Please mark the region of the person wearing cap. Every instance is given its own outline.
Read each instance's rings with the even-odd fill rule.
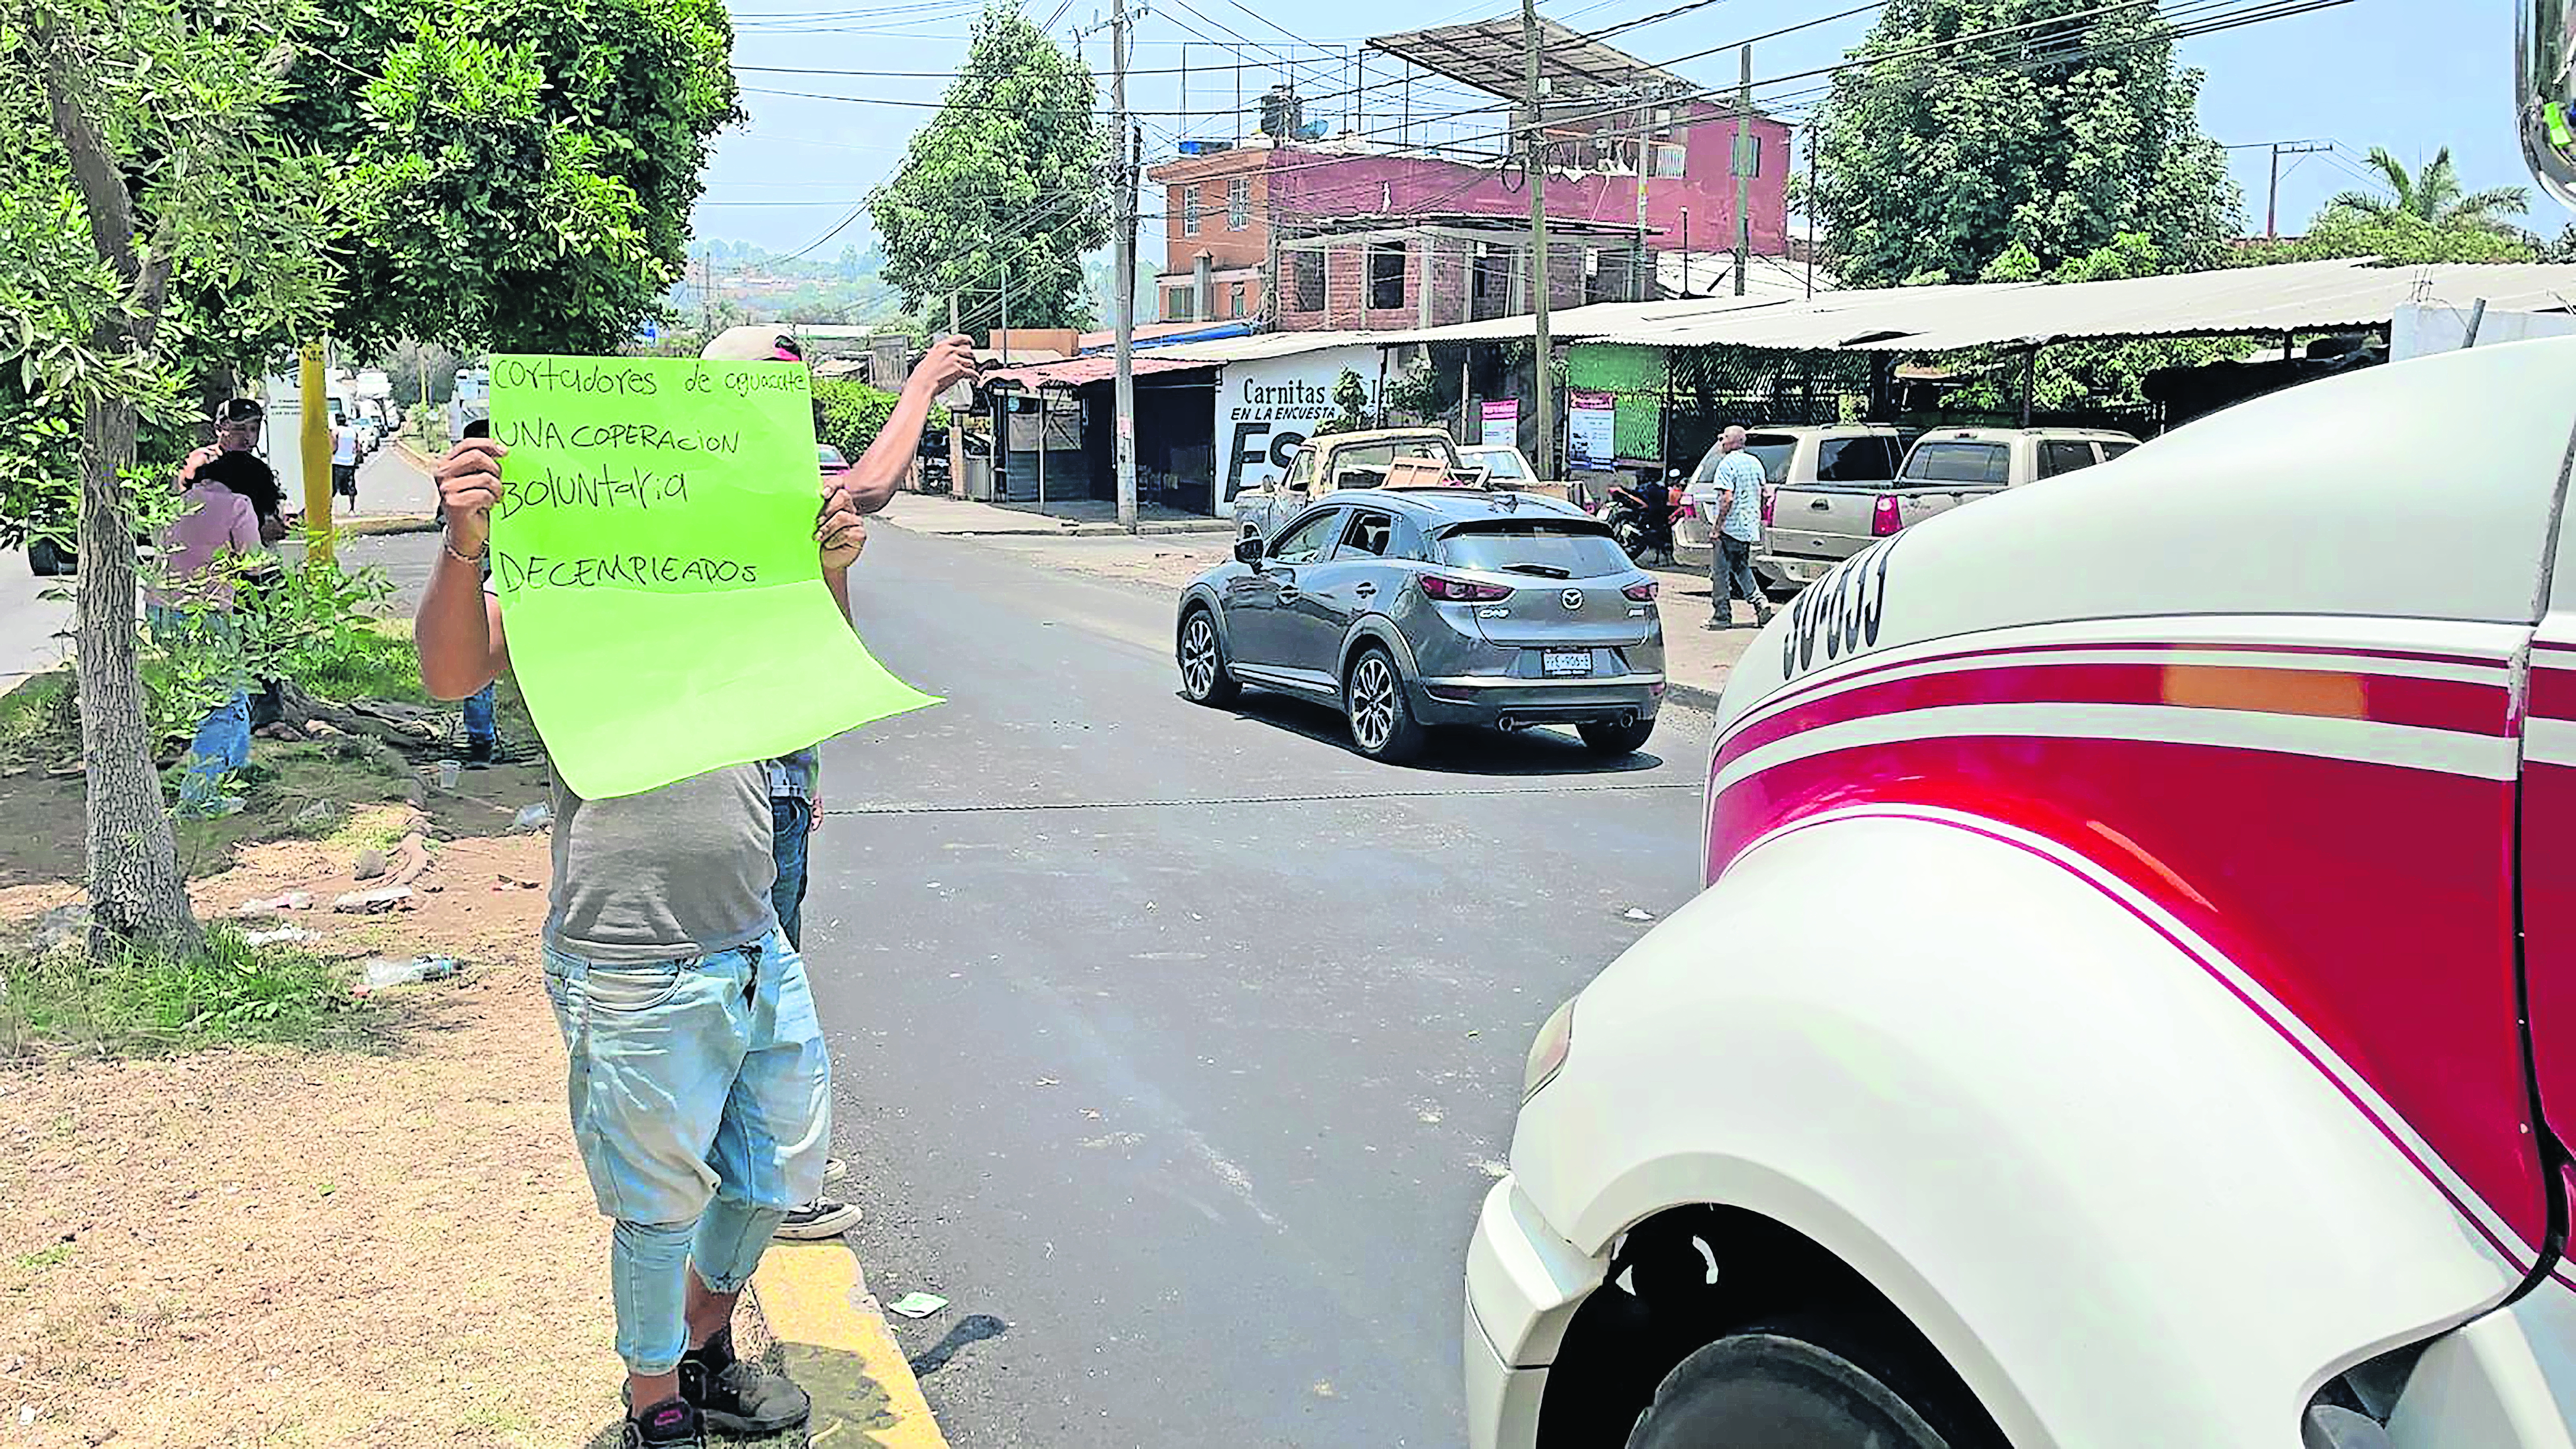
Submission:
[[[185,492],[205,464],[224,454],[257,452],[264,424],[264,407],[252,398],[233,398],[215,406],[210,416],[214,442],[191,451],[178,470],[177,487]],[[272,470],[258,470],[262,477],[255,481],[245,476],[241,484],[253,506],[263,543],[273,544],[285,538],[287,530],[283,515],[283,493]]]
[[[628,1409],[618,1440],[624,1449],[702,1446],[706,1430],[767,1435],[803,1425],[811,1409],[805,1392],[735,1355],[730,1330],[735,1304],[787,1210],[820,1197],[830,1133],[830,1064],[801,956],[777,921],[775,835],[765,762],[727,766],[631,796],[585,800],[553,781],[552,889],[543,941],[547,991],[566,1045],[574,1131],[600,1212],[614,1220],[609,1266]],[[482,577],[494,510],[504,501],[500,439],[461,438],[435,470],[447,529],[415,619],[422,681],[434,697],[459,700],[494,681],[510,664],[502,605]],[[813,537],[824,581],[846,610],[859,518],[893,493],[935,396],[974,370],[964,339],[947,339],[914,371],[878,440],[851,470],[823,487]]]

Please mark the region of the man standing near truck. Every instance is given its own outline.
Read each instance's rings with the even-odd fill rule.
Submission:
[[[1701,486],[1700,505],[1711,520],[1710,581],[1713,613],[1705,628],[1719,631],[1733,626],[1732,599],[1740,594],[1754,609],[1756,628],[1768,623],[1771,611],[1751,565],[1752,550],[1760,534],[1760,495],[1768,476],[1761,460],[1747,449],[1747,432],[1742,426],[1729,426],[1721,437],[1722,455],[1712,477]]]

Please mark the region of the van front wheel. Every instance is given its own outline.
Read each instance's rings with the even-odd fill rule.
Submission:
[[[1938,1408],[1916,1404],[1887,1380],[1841,1352],[1788,1329],[1746,1331],[1726,1336],[1691,1353],[1665,1378],[1626,1441],[1629,1449],[1966,1449],[1982,1439],[1946,1437],[1934,1424]]]

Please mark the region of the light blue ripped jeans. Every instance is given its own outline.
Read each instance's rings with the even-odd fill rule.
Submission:
[[[618,1352],[632,1374],[670,1373],[687,1348],[682,1304],[691,1265],[709,1290],[737,1292],[752,1275],[783,1212],[820,1195],[829,1133],[829,1063],[801,960],[775,931],[749,946],[701,958],[641,965],[591,962],[545,947],[546,986],[569,1052],[568,1098],[575,1135],[600,1212],[615,1219],[611,1258]]]

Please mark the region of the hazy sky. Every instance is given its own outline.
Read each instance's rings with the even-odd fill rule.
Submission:
[[[2354,0],[2338,7],[2184,41],[2183,61],[2207,73],[2200,111],[2204,130],[2227,145],[2253,231],[2261,229],[2270,140],[2333,140],[2337,152],[2282,160],[2281,229],[2294,230],[2334,191],[2362,185],[2361,154],[2376,143],[2414,164],[2449,144],[2470,187],[2528,183],[2510,127],[2511,6],[2501,1]],[[697,216],[697,234],[790,251],[818,241],[887,174],[963,54],[972,4],[959,0],[736,0],[736,58],[750,122],[722,137]],[[1211,41],[1246,50],[1241,84],[1247,101],[1280,77],[1282,52],[1299,59],[1298,86],[1309,96],[1350,89],[1349,72],[1311,50],[1296,50],[1272,17],[1312,43],[1354,46],[1366,35],[1473,18],[1488,5],[1448,11],[1441,0],[1392,9],[1351,0],[1307,0],[1277,11],[1258,0],[1155,0],[1138,26],[1128,104],[1146,115],[1148,164],[1170,154],[1176,133],[1231,137],[1238,126],[1225,114],[1179,116],[1185,41],[1192,112],[1230,111],[1235,97],[1235,53]],[[1678,17],[1622,33],[1612,43],[1654,62],[1725,45],[1848,7],[1851,0],[1722,0]],[[1756,44],[1756,104],[1795,108],[1817,79],[1759,82],[1832,63],[1871,23],[1865,14]],[[1585,31],[1670,9],[1674,0],[1556,0],[1541,12]],[[1694,80],[1721,85],[1736,78],[1732,51],[1675,65]],[[1049,31],[1060,39],[1095,23],[1094,0],[1069,0]],[[1380,110],[1364,124],[1394,124],[1402,94],[1386,87],[1362,98]],[[939,72],[931,76],[857,76],[765,70],[760,67]],[[1096,30],[1082,44],[1106,91],[1107,36]],[[2562,220],[2553,202],[2534,194],[2534,229],[2553,234]],[[1414,115],[1467,104],[1416,89]],[[816,249],[832,255],[866,225],[863,217]],[[1159,225],[1146,222],[1142,251],[1161,256]],[[864,99],[860,103],[769,94],[788,91]],[[1055,0],[1031,0],[1029,14],[1046,20]],[[1381,58],[1366,77],[1372,87],[1392,73]]]

